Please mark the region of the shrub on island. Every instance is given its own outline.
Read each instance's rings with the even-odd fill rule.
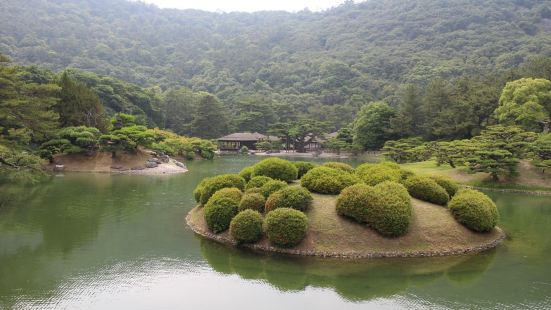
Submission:
[[[449,178],[441,176],[430,176],[430,178],[434,180],[437,184],[444,188],[450,197],[452,197],[455,195],[459,188],[458,184],[454,181]]]
[[[219,190],[223,188],[230,188],[234,187],[244,191],[245,185],[245,180],[237,174],[224,174],[209,178],[204,184],[200,183],[196,190],[200,189],[201,194],[200,201],[201,204],[205,204],[214,193]]]
[[[201,197],[204,188],[207,183],[211,178],[207,177],[208,178],[204,178],[195,188],[193,193],[195,201],[199,203],[201,202]]]
[[[269,239],[270,243],[280,247],[292,247],[298,245],[305,237],[308,227],[308,220],[305,214],[300,211],[289,208],[279,208],[268,213],[264,221],[264,226],[267,238]]]
[[[297,169],[298,173],[297,178],[299,179],[310,170],[317,166],[316,165],[310,162],[302,161],[296,161],[291,163],[293,163]]]
[[[271,194],[266,201],[265,208],[265,212],[269,212],[278,208],[290,208],[301,211],[306,211],[312,203],[313,198],[309,191],[305,188],[296,186],[287,187]]]
[[[257,241],[261,238],[262,234],[262,228],[263,220],[261,214],[257,211],[248,209],[238,213],[231,221],[230,224],[230,233],[231,235],[237,243],[253,243]]]
[[[288,183],[293,181],[297,179],[298,171],[296,167],[289,161],[274,157],[266,159],[259,162],[253,166],[253,172],[252,176],[265,176],[269,177],[273,179],[280,180],[284,181]]]
[[[273,180],[272,178],[265,176],[254,176],[256,177],[252,177],[248,183],[247,182],[246,189],[248,190],[254,188],[260,188],[266,183]]]
[[[238,203],[240,202],[243,194],[241,190],[237,188],[233,187],[231,188],[223,188],[215,192],[209,199],[207,203],[207,204],[223,198],[228,198]]]
[[[446,190],[433,180],[428,177],[418,176],[414,176],[407,179],[404,183],[410,195],[421,200],[441,205],[446,205],[449,200],[449,196]]]
[[[204,210],[204,217],[208,227],[212,232],[217,233],[224,231],[228,229],[231,221],[238,212],[238,205],[235,201],[230,198],[222,198],[217,200],[206,204]]]
[[[339,194],[344,188],[360,182],[357,176],[343,171],[327,167],[320,167],[322,166],[311,169],[301,179],[301,185],[312,192],[324,194]]]
[[[262,191],[261,188],[255,187],[247,189],[246,188],[245,194],[257,193],[262,195]]]
[[[251,178],[252,172],[253,174],[254,168],[251,166],[243,168],[239,173],[239,176],[243,177],[246,182],[249,182]]]
[[[345,172],[352,173],[354,173],[354,168],[350,165],[345,163],[337,162],[327,162],[323,164],[323,166],[335,169],[341,170]]]
[[[366,163],[357,167],[356,173],[360,179],[368,185],[374,186],[382,182],[387,181],[400,182],[402,178],[402,173],[400,168],[392,165],[392,163],[384,163],[376,164],[370,163]]]
[[[286,182],[278,180],[271,180],[263,185],[261,188],[261,191],[264,197],[267,198],[273,193],[278,191],[284,188],[288,187],[288,185]]]
[[[348,187],[343,190],[337,198],[336,209],[338,214],[351,218],[360,223],[364,223],[367,216],[367,210],[370,203],[377,200],[377,192],[373,187],[363,183],[359,183]]]
[[[456,220],[467,228],[476,232],[487,232],[492,230],[497,224],[499,217],[498,209],[493,201],[485,194],[475,190],[467,189],[462,189],[456,193],[449,203],[449,209]]]
[[[265,203],[266,201],[264,197],[261,193],[245,193],[242,198],[239,205],[239,211],[243,211],[249,209],[261,212],[265,211],[264,210]]]

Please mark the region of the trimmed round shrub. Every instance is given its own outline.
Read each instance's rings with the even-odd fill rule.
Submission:
[[[451,200],[448,205],[452,214],[457,221],[469,229],[478,232],[487,232],[492,230],[497,224],[499,217],[498,209],[493,201],[485,194],[475,190],[467,189],[462,189]]]
[[[310,162],[302,161],[294,161],[296,162],[292,162],[298,170],[298,173],[297,178],[299,179],[310,170],[317,166],[316,165]]]
[[[281,180],[289,183],[297,179],[298,169],[289,161],[274,157],[272,157],[261,161],[254,165],[253,176],[266,176],[277,180]]]
[[[337,162],[327,162],[323,164],[323,166],[335,169],[341,170],[345,172],[352,173],[354,173],[354,168],[350,165],[345,163]]]
[[[252,166],[251,166],[243,168],[239,173],[239,177],[240,176],[247,182],[249,182],[254,169],[253,168]]]
[[[459,188],[458,184],[456,182],[449,178],[441,176],[430,176],[430,178],[434,180],[437,184],[444,188],[450,197],[452,197],[455,195]]]
[[[249,209],[261,212],[265,211],[264,210],[265,203],[266,201],[264,197],[261,193],[245,193],[242,198],[239,205],[239,211],[241,211]]]
[[[284,188],[288,186],[286,182],[278,180],[271,180],[263,185],[261,188],[262,193],[265,198],[269,197],[271,194]]]
[[[308,221],[306,215],[300,211],[289,208],[279,208],[268,213],[264,221],[264,226],[267,238],[269,239],[270,243],[280,247],[292,247],[298,245],[305,237],[308,227]]]
[[[435,181],[428,177],[418,176],[414,176],[407,179],[404,183],[410,195],[421,200],[441,205],[446,205],[449,200],[449,196],[445,189],[436,183]]]
[[[312,192],[324,194],[339,194],[344,188],[360,182],[357,176],[343,171],[327,167],[315,167],[306,173],[301,179],[301,185]]]
[[[247,184],[246,187],[247,191],[249,189],[256,188],[260,188],[266,183],[273,180],[272,178],[265,176],[255,176],[254,178],[253,176]]]
[[[217,200],[212,203],[205,205],[204,212],[204,217],[208,227],[212,232],[217,233],[224,231],[228,229],[231,221],[238,212],[238,204],[233,200],[229,198],[222,198]]]
[[[257,193],[262,195],[262,191],[261,188],[255,187],[247,189],[246,188],[245,194]]]
[[[360,223],[366,223],[367,210],[372,202],[377,200],[377,191],[371,186],[361,183],[346,187],[337,198],[336,209],[338,214],[351,218]]]
[[[245,180],[237,174],[225,174],[209,178],[202,188],[200,202],[201,204],[205,204],[214,193],[219,190],[223,188],[230,188],[234,187],[244,191],[245,185]]]
[[[278,191],[271,194],[266,201],[265,207],[265,211],[269,212],[278,208],[290,208],[301,211],[306,211],[311,204],[313,200],[311,193],[305,188],[296,186],[291,186]]]
[[[233,200],[238,203],[240,202],[243,194],[241,190],[237,188],[224,188],[215,192],[209,199],[207,203],[208,204],[222,198],[228,198]]]
[[[201,197],[204,188],[207,183],[211,178],[207,177],[208,178],[205,178],[198,184],[193,193],[195,201],[199,203],[201,202]]]
[[[389,163],[383,163],[377,164],[368,163],[360,165],[356,170],[356,173],[361,180],[367,184],[373,186],[382,182],[387,181],[391,181],[398,182],[402,179],[401,169],[395,167]]]
[[[261,238],[262,234],[262,228],[263,220],[261,214],[257,211],[252,210],[248,209],[238,213],[230,222],[230,233],[237,243],[252,243],[257,241]]]

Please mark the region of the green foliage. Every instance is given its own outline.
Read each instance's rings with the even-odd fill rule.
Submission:
[[[419,176],[412,176],[405,181],[404,184],[408,191],[410,195],[421,200],[441,205],[446,205],[449,200],[449,196],[446,190],[442,187],[435,181],[429,177]]]
[[[346,216],[351,218],[358,222],[363,223],[366,221],[368,207],[370,202],[376,201],[378,192],[371,186],[361,183],[346,187],[339,195],[337,199],[336,208],[337,213],[340,215]]]
[[[551,168],[551,134],[547,133],[548,134],[542,134],[536,141],[533,146],[534,160],[534,166],[541,168],[544,174],[547,169]]]
[[[248,190],[254,188],[260,188],[265,184],[268,182],[273,180],[272,178],[265,176],[253,176],[249,181],[246,186],[247,191]]]
[[[298,172],[297,177],[299,179],[310,170],[317,166],[316,165],[310,162],[302,161],[294,161],[293,164],[297,169]]]
[[[268,213],[264,221],[264,224],[266,235],[270,242],[275,245],[281,247],[293,247],[299,244],[305,237],[308,227],[308,218],[300,211],[288,208],[279,208]]]
[[[42,169],[40,157],[28,153],[28,152],[10,147],[0,144],[0,184],[7,183],[14,183],[33,184],[43,180],[46,176]]]
[[[244,243],[253,243],[257,241],[261,238],[262,234],[262,228],[263,220],[261,215],[258,211],[250,210],[245,210],[240,212],[231,220],[230,225],[230,233],[234,240],[241,244]]]
[[[193,195],[196,202],[200,203],[201,201],[201,196],[206,185],[211,179],[210,177],[206,177],[208,178],[204,178],[196,187],[193,192]]]
[[[239,151],[240,154],[247,155],[249,152],[249,150],[247,146],[242,146]]]
[[[395,114],[395,110],[383,102],[374,102],[367,105],[363,106],[358,115],[354,121],[354,142],[365,149],[372,150],[377,150],[381,148],[385,142],[391,138],[392,134],[389,129],[390,127],[390,120]]]
[[[384,155],[386,159],[399,163],[415,162],[427,160],[431,155],[424,146],[424,142],[422,138],[418,137],[414,137],[397,140],[390,140],[386,141],[382,149]]]
[[[307,172],[301,179],[301,185],[309,190],[313,192],[324,194],[333,194],[331,195],[339,194],[344,188],[360,182],[357,176],[343,171],[327,167],[315,167]]]
[[[211,139],[220,137],[227,133],[228,129],[227,119],[225,115],[224,108],[217,98],[211,94],[202,92],[200,100],[191,125],[191,131],[192,135],[203,138],[207,138]]]
[[[364,163],[356,168],[356,172],[357,176],[361,179],[361,181],[369,185],[373,186],[382,182],[386,181],[390,181],[399,182],[402,178],[402,173],[401,169],[398,165],[392,166],[388,164],[382,164]]]
[[[291,182],[297,179],[298,172],[296,167],[289,161],[274,157],[272,157],[263,160],[254,165],[254,169],[253,176],[267,176],[273,179],[281,180],[287,182]]]
[[[267,182],[261,187],[261,191],[264,197],[267,198],[273,193],[280,190],[285,188],[289,186],[286,182],[278,180],[272,180]]]
[[[479,191],[467,189],[463,189],[458,192],[451,200],[448,205],[451,212],[455,219],[466,227],[476,232],[487,232],[492,230],[496,225],[499,218],[499,214],[495,203],[487,196]]]
[[[205,204],[214,193],[223,188],[237,188],[240,190],[244,190],[245,186],[245,182],[243,178],[236,174],[224,174],[209,178],[204,184],[199,184],[201,194],[200,203]]]
[[[207,204],[212,203],[214,203],[218,200],[227,198],[232,200],[239,204],[241,200],[243,195],[242,191],[238,188],[232,187],[233,188],[227,187],[216,191],[212,196],[208,199]]]
[[[231,221],[238,212],[238,203],[232,199],[228,198],[223,198],[217,200],[204,206],[204,217],[208,227],[212,232],[217,233],[223,232],[229,228]]]
[[[80,126],[78,127],[67,127],[60,129],[55,133],[54,138],[41,144],[40,151],[42,157],[52,160],[53,155],[60,153],[72,154],[73,153],[90,153],[96,151],[99,147],[99,138],[101,133],[98,129],[93,127]]]
[[[337,162],[327,162],[323,164],[323,166],[335,169],[341,170],[345,172],[352,173],[354,173],[354,168],[350,165],[345,163]]]
[[[156,151],[164,153],[171,156],[181,156],[191,160],[198,156],[207,159],[213,159],[217,146],[212,141],[194,137],[188,137],[180,136],[174,133],[156,128],[148,130],[153,133],[155,142],[151,143],[150,148]]]
[[[445,189],[449,196],[449,197],[453,197],[456,193],[458,191],[459,187],[457,183],[451,179],[447,177],[435,175],[431,175],[430,178],[443,188]]]
[[[248,192],[246,192],[243,196],[240,202],[239,207],[239,211],[244,211],[242,210],[250,209],[261,212],[264,212],[264,208],[266,200],[264,196],[260,193]]]
[[[251,166],[250,166],[242,169],[239,173],[240,176],[247,182],[249,182],[251,179],[252,174],[254,170],[255,169]]]
[[[313,200],[313,198],[309,191],[304,188],[300,187],[293,186],[291,187],[287,187],[280,190],[271,194],[266,201],[265,207],[265,211],[269,212],[278,208],[290,208],[305,212],[311,204]]]

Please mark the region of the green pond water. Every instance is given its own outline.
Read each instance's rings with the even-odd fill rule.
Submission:
[[[351,261],[328,259],[287,257],[257,254],[226,247],[198,238],[185,224],[185,215],[194,205],[192,191],[198,182],[206,176],[237,171],[259,159],[255,157],[225,157],[212,161],[197,161],[189,164],[190,173],[172,176],[114,176],[98,174],[68,174],[54,177],[52,181],[35,188],[12,187],[1,193],[0,224],[0,309],[234,309],[406,309],[419,308],[486,309],[551,308],[551,198],[515,194],[487,193],[496,201],[501,213],[501,226],[508,234],[508,240],[496,249],[475,255],[443,258],[383,259]]]

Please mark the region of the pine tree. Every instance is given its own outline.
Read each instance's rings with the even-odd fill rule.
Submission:
[[[214,95],[207,93],[202,93],[201,98],[194,117],[191,127],[192,134],[195,136],[205,138],[218,138],[227,132],[228,128],[227,119],[224,113],[224,109],[222,105]]]

